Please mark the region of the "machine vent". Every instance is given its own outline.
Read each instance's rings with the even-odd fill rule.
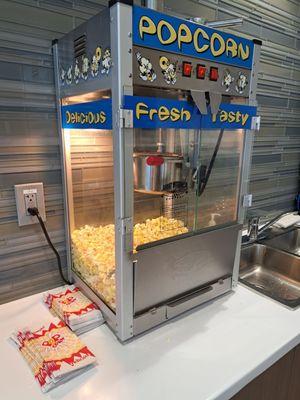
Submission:
[[[74,58],[76,59],[80,57],[85,54],[86,54],[86,36],[85,34],[80,36],[74,40]]]

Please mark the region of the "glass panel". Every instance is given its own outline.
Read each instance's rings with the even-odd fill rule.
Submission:
[[[72,254],[73,268],[76,272],[111,308],[115,310],[115,247],[114,224],[114,186],[113,163],[113,142],[111,130],[96,130],[64,129],[64,134],[67,151],[67,158],[69,165],[68,189],[71,200],[70,205],[70,218],[72,245]],[[82,98],[77,98],[76,103],[83,103]],[[88,101],[95,98],[88,97]]]
[[[199,131],[195,130],[169,129],[135,129],[134,136],[134,153],[133,157],[134,175],[134,186],[135,190],[134,199],[134,247],[159,240],[176,236],[193,230],[195,217],[195,198],[196,186],[192,176],[197,170],[199,144]]]
[[[72,183],[74,214],[74,229],[72,233],[72,246],[73,268],[94,291],[109,305],[113,308],[115,307],[115,259],[114,214],[113,177],[112,131],[70,130],[70,148],[72,175]]]
[[[239,183],[242,158],[244,135],[244,130],[223,131],[223,136],[220,130],[211,130],[207,131],[203,130],[201,133],[200,160],[199,180],[202,176],[197,198],[197,229],[233,222],[237,220]],[[213,152],[217,152],[215,159],[213,161]],[[220,146],[217,148],[218,139],[220,139]],[[209,175],[206,185],[205,181]],[[209,173],[210,167],[211,165],[211,172]]]

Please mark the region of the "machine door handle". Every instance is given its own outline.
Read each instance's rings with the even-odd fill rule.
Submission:
[[[208,286],[201,289],[182,297],[167,304],[168,307],[177,307],[177,306],[195,298],[209,292],[213,290],[213,288],[212,286]]]

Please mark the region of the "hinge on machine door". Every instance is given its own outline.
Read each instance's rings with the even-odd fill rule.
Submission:
[[[121,224],[122,234],[128,234],[132,232],[133,228],[132,229],[133,219],[131,218],[123,218],[125,219],[121,219]]]
[[[131,252],[133,247],[133,234],[132,236],[133,228],[133,219],[131,218],[123,218],[125,219],[121,219],[121,230],[124,240],[125,249],[127,252]]]
[[[253,118],[252,116],[251,125],[251,130],[259,131],[260,130],[260,126],[261,118],[260,116],[254,116]]]
[[[127,109],[121,109],[123,108],[119,109],[119,124],[120,128],[133,128],[133,110]]]

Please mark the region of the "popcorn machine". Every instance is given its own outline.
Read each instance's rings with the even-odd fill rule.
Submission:
[[[132,5],[130,1],[111,1],[109,7],[53,44],[62,157],[69,277],[99,305],[109,325],[120,340],[124,341],[231,290],[238,280],[239,253],[244,212],[251,198],[247,193],[248,176],[253,133],[259,126],[259,118],[256,114],[256,90],[260,43],[152,10]]]

